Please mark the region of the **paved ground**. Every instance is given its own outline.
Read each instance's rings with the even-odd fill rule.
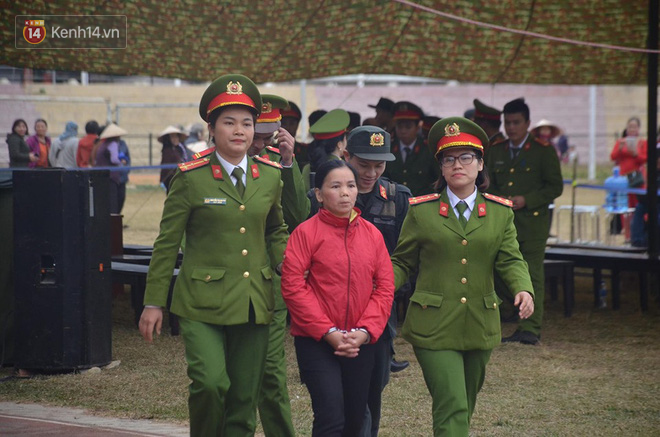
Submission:
[[[0,402],[0,436],[6,437],[15,436],[58,436],[77,437],[94,435],[100,437],[123,436],[170,436],[179,437],[188,436],[188,427],[147,420],[135,420],[111,418],[91,415],[80,409],[53,407],[48,407],[32,404],[20,404],[5,402]]]

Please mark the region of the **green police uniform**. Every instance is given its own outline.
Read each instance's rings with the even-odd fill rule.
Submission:
[[[513,159],[509,140],[504,140],[490,146],[485,157],[485,163],[490,175],[490,187],[487,191],[495,195],[507,198],[520,195],[525,197],[525,206],[514,212],[517,237],[523,257],[528,263],[536,297],[535,313],[529,318],[520,322],[518,330],[530,332],[536,336],[540,336],[543,313],[544,291],[544,272],[543,261],[549,230],[550,217],[549,204],[562,193],[563,184],[559,161],[554,147],[538,140],[530,134],[524,142],[521,151]],[[510,300],[511,296],[510,290],[498,281],[497,291],[500,296]]]
[[[384,176],[409,188],[414,197],[433,192],[433,185],[439,176],[439,168],[423,138],[419,136],[404,159],[403,145],[395,136],[392,140],[392,150],[395,160],[388,162]],[[411,120],[418,123],[423,117],[423,112],[419,107],[409,102],[397,102],[394,106],[394,115],[393,119],[395,123],[401,120]]]
[[[242,196],[215,153],[180,166],[172,181],[170,192],[166,200],[147,280],[144,304],[165,307],[171,277],[182,236],[186,234],[186,251],[173,292],[171,311],[179,316],[185,345],[189,376],[192,381],[189,390],[190,431],[193,436],[223,435],[254,436],[258,393],[264,369],[268,340],[268,328],[274,310],[273,279],[277,267],[281,262],[288,235],[281,208],[282,185],[278,165],[258,157],[249,160]],[[212,111],[230,105],[243,105],[256,113],[261,107],[261,98],[256,87],[248,78],[238,75],[228,75],[217,79],[209,86],[200,103],[200,114],[207,122]]]
[[[260,388],[258,410],[264,432],[267,437],[286,437],[295,435],[291,414],[290,398],[288,394],[286,361],[284,343],[286,332],[287,309],[281,294],[281,277],[274,276],[273,289],[275,296],[275,310],[269,328],[269,341],[263,380]],[[294,159],[292,166],[281,168],[281,179],[283,183],[282,200],[283,216],[290,232],[309,215],[310,203],[307,197],[298,163]],[[257,120],[256,131],[265,134],[274,132],[280,127],[281,111],[288,107],[288,101],[278,96],[263,94],[262,112]],[[268,145],[261,152],[259,156],[280,164],[281,156],[279,149]]]
[[[400,287],[414,271],[418,270],[416,289],[411,298],[401,335],[412,344],[423,371],[426,383],[433,400],[433,424],[435,436],[467,436],[470,418],[474,409],[477,394],[484,380],[486,366],[492,349],[500,343],[499,300],[494,290],[493,270],[497,271],[512,289],[518,291],[532,291],[532,285],[516,239],[513,213],[507,200],[476,192],[474,207],[463,229],[449,200],[448,190],[444,189],[441,193],[411,198],[411,207],[404,221],[397,247],[392,257],[395,276],[395,288]],[[442,147],[480,145],[488,140],[483,131],[467,119],[455,117],[439,121],[430,133],[429,142]],[[437,125],[443,130],[454,125],[463,133],[477,132],[472,137],[456,136],[458,144],[438,141],[446,136],[437,133]]]

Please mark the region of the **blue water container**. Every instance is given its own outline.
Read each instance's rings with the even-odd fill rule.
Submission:
[[[605,180],[604,185],[607,191],[606,200],[604,207],[609,213],[626,213],[628,206],[628,198],[626,190],[628,187],[628,180],[626,176],[621,176],[619,166],[613,167],[612,175]]]

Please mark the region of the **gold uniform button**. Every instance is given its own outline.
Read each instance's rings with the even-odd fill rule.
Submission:
[[[427,309],[427,305],[422,305],[422,309]]]
[[[465,278],[461,278],[461,282],[462,284],[466,284],[467,283],[467,279]]]
[[[513,182],[509,181],[511,182],[508,182],[508,186],[513,186]]]
[[[539,214],[538,210],[537,212],[536,210],[533,214],[534,216],[538,216]]]
[[[468,241],[464,239],[461,244],[465,246],[468,244]]]
[[[403,183],[404,186],[407,186],[407,182],[405,180]]]
[[[497,304],[495,303],[493,303],[493,308],[496,309],[497,308]]]
[[[465,265],[466,263],[467,265],[467,261],[464,257],[462,260],[461,258],[461,263]]]
[[[464,304],[468,301],[467,300],[465,297],[462,297],[460,300],[461,303]]]
[[[239,208],[240,211],[244,211],[246,207],[244,206],[246,205],[240,205]]]
[[[512,167],[510,170],[510,173],[514,173],[515,171],[514,167],[513,169]]]
[[[243,273],[243,277],[246,278],[248,278],[250,275],[248,271],[247,271]]]
[[[208,282],[211,280],[211,276],[209,275],[208,274],[205,278],[205,281]]]
[[[246,231],[247,230],[243,227],[242,226],[239,230],[240,233],[245,233]]]
[[[407,170],[404,169],[403,172],[405,175],[407,172]]]
[[[244,257],[245,256],[248,254],[248,251],[245,249],[243,249],[241,253]]]

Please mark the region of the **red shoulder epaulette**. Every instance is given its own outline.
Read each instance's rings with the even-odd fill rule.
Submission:
[[[513,206],[513,202],[510,200],[497,196],[487,193],[482,193],[485,198],[487,199],[506,206],[511,207]]]
[[[212,153],[215,149],[215,147],[210,147],[212,148],[209,148],[200,152],[193,154],[192,158],[195,160],[201,158],[205,157]]]
[[[275,147],[271,146],[266,146],[266,149],[277,154],[281,155],[281,153],[279,149]]]
[[[282,165],[276,162],[270,160],[266,157],[258,156],[254,156],[253,159],[259,162],[276,168],[281,169],[283,168]]]
[[[178,166],[181,171],[184,172],[198,168],[199,168],[206,165],[210,162],[210,158],[202,157],[204,158],[197,159],[192,161],[179,164]]]
[[[411,206],[435,200],[436,200],[441,196],[437,193],[432,193],[434,194],[430,194],[421,196],[413,197],[409,199],[409,203]]]

